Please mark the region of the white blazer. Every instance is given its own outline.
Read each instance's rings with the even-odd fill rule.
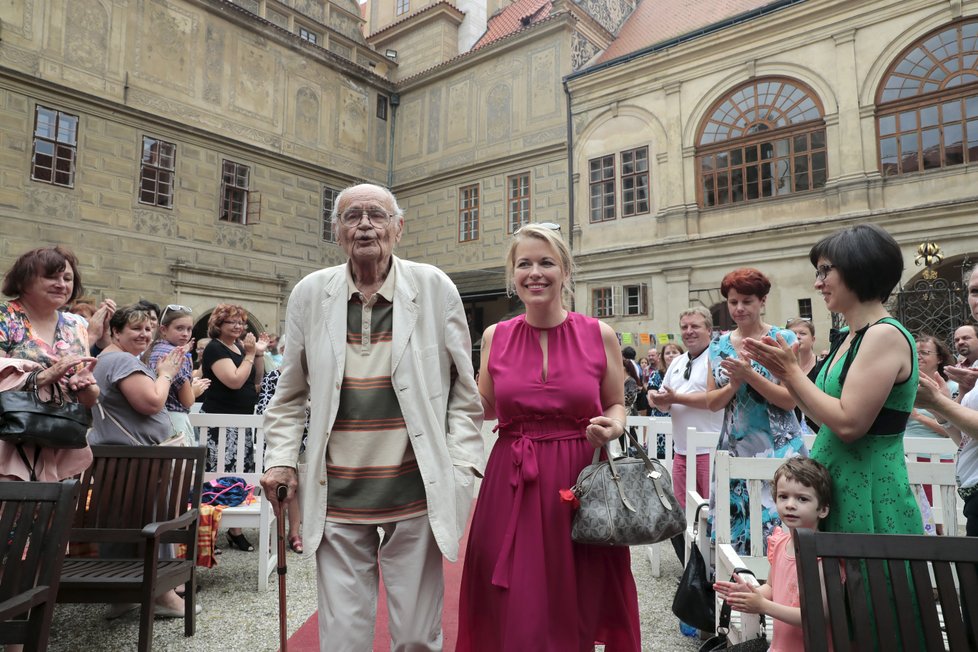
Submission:
[[[482,474],[485,452],[481,430],[483,412],[471,361],[471,342],[464,310],[456,287],[444,272],[434,267],[393,257],[395,276],[392,345],[392,380],[426,490],[429,523],[443,556],[454,562],[471,505],[474,476]],[[288,303],[285,332],[287,344],[276,391],[263,417],[266,442],[265,469],[277,466],[297,468],[308,397],[311,398],[305,474],[300,475],[300,501],[306,542],[319,542],[324,532],[327,503],[326,448],[337,413],[345,365],[348,298],[345,264],[311,273],[295,286]],[[308,545],[305,554],[310,556],[319,545]]]

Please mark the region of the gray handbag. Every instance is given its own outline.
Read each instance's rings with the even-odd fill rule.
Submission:
[[[635,437],[626,430],[640,458],[623,457],[613,460],[607,446],[595,450],[592,463],[582,470],[572,491],[581,503],[574,517],[571,536],[574,541],[584,544],[622,546],[653,544],[668,539],[686,530],[685,515],[671,489],[671,477],[660,461],[649,458]],[[598,462],[601,450],[605,450],[607,459]]]

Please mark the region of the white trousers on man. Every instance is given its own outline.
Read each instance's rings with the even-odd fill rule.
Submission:
[[[381,525],[356,525],[326,522],[323,539],[317,551],[319,626],[320,648],[322,652],[362,652],[373,649],[378,590],[379,570],[386,590],[392,652],[440,652],[442,648],[442,620],[444,585],[441,553],[431,531],[427,515]]]

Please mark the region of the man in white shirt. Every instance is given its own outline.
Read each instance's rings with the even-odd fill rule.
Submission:
[[[958,383],[958,395],[955,400],[960,403],[965,395],[974,388],[978,377],[978,326],[971,324],[965,324],[956,329],[954,333],[954,341],[955,349],[959,357],[958,365],[945,367],[948,378]]]
[[[672,420],[674,448],[672,480],[674,492],[680,504],[685,508],[685,484],[687,455],[686,442],[687,427],[694,427],[699,431],[720,432],[724,412],[713,412],[707,408],[706,399],[708,360],[706,353],[711,339],[713,325],[710,311],[703,307],[691,307],[680,314],[681,338],[688,351],[674,359],[667,370],[659,390],[649,390],[649,401],[660,410],[670,412]],[[696,489],[702,497],[708,497],[710,484],[709,471],[709,449],[703,448],[696,451]],[[678,545],[674,542],[681,562],[683,559],[683,543],[680,535]]]

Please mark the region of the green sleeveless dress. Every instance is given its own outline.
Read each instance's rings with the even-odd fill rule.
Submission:
[[[894,385],[876,419],[864,436],[852,443],[844,443],[824,423],[817,434],[810,456],[829,469],[833,482],[833,498],[829,516],[819,525],[822,531],[862,533],[923,534],[921,513],[908,481],[903,443],[904,430],[915,400],[918,384],[917,356],[913,337],[897,320],[888,317],[876,322],[890,324],[900,330],[910,344],[913,369],[906,381]],[[819,389],[836,398],[840,397],[848,370],[856,356],[868,326],[857,332],[848,352],[830,368],[825,364],[815,380]],[[827,360],[832,361],[843,340],[844,330],[832,348]]]

